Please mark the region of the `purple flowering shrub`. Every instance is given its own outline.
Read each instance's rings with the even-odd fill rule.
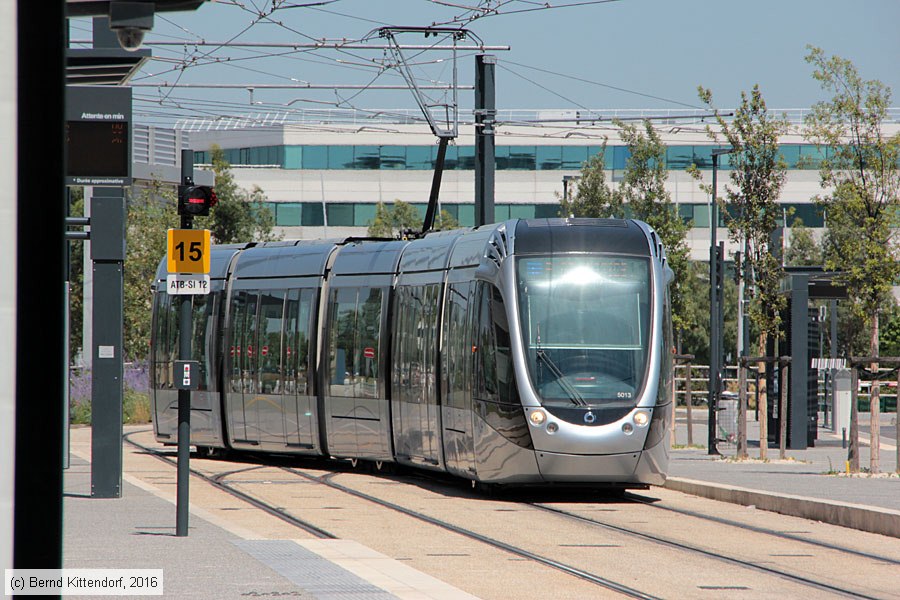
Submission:
[[[149,368],[146,362],[125,363],[124,369],[123,394],[123,422],[133,424],[150,422],[149,379]],[[91,424],[92,375],[89,369],[71,368],[69,374],[70,422],[74,424]]]

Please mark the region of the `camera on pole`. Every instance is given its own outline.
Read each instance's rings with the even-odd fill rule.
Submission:
[[[218,199],[213,188],[209,186],[195,185],[178,185],[178,214],[190,216],[209,216],[211,208],[217,203]]]

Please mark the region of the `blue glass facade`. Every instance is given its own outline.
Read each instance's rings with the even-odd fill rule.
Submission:
[[[324,226],[323,203],[315,202],[268,202],[263,204],[270,209],[275,217],[276,225],[284,227],[297,226]],[[343,227],[366,227],[374,220],[376,203],[335,203],[326,204],[328,226]],[[550,218],[558,216],[559,205],[554,203],[545,204],[496,204],[495,209],[495,221],[501,221],[512,218]],[[815,204],[785,204],[784,208],[788,213],[788,222],[792,223],[796,218],[800,218],[807,227],[824,227],[824,219]],[[678,206],[679,213],[686,222],[693,222],[693,227],[704,228],[709,227],[709,212],[707,204],[682,204]],[[470,204],[443,204],[441,209],[448,212],[463,226],[474,226],[474,206]],[[425,203],[416,203],[412,205],[419,211],[420,216],[424,218],[426,207]],[[720,218],[719,226],[724,227],[724,221]]]
[[[433,170],[437,152],[437,146],[359,145],[293,145],[230,149],[224,150],[226,160],[233,165],[269,165],[291,170]],[[578,170],[590,156],[604,151],[604,165],[611,170],[624,170],[629,154],[628,147],[622,146],[592,146],[511,146],[497,145],[496,150],[496,169],[501,170]],[[683,170],[693,164],[702,169],[712,168],[711,146],[697,145],[693,146],[676,145],[666,148],[666,169]],[[817,170],[827,149],[811,145],[781,145],[780,149],[789,169]],[[474,146],[457,145],[448,147],[445,162],[445,170],[475,170]],[[210,153],[206,151],[195,152],[195,163],[210,163]],[[720,157],[720,169],[730,169],[730,155]]]

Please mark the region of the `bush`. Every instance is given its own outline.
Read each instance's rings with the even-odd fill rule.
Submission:
[[[150,409],[148,369],[147,365],[142,363],[125,364],[124,373],[123,408],[123,422],[127,424],[144,424],[151,422],[151,413]],[[69,381],[70,387],[70,423],[75,424],[90,424],[92,411],[92,375],[89,369],[71,369]]]

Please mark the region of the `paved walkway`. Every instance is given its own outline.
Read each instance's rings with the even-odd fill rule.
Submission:
[[[779,460],[779,447],[769,445],[767,462],[759,461],[759,424],[751,419],[748,423],[749,461],[734,461],[735,446],[721,445],[722,457],[709,456],[705,448],[674,448],[669,473],[671,477],[681,477],[780,493],[800,495],[900,510],[900,478],[896,474],[896,443],[894,436],[893,414],[882,415],[882,431],[880,457],[881,476],[871,476],[866,473],[852,477],[846,477],[847,448],[842,448],[842,437],[820,427],[815,446],[804,450],[786,450],[787,460]],[[705,414],[694,410],[693,442],[705,445],[707,438]],[[862,427],[860,450],[860,467],[866,471],[870,465],[870,452],[868,427]],[[686,411],[682,410],[677,415],[676,444],[686,445]],[[859,421],[868,423],[869,415],[864,413]]]
[[[112,499],[90,498],[89,429],[73,429],[71,464],[64,477],[64,569],[163,569],[165,598],[283,598],[379,600],[393,599],[442,600],[473,598],[467,593],[351,540],[313,539],[298,531],[296,539],[273,539],[265,522],[247,520],[249,513],[232,512],[233,518],[217,516],[191,505],[189,536],[175,537],[174,470],[125,446],[125,469],[122,498]],[[191,485],[191,495],[205,493],[195,478]],[[237,500],[233,512],[246,507]]]
[[[174,537],[175,512],[173,474],[157,475],[149,457],[140,458],[127,445],[122,499],[90,499],[89,430],[73,430],[72,437],[72,462],[65,475],[65,519],[64,564],[66,568],[164,569],[165,598],[200,598],[294,597],[326,600],[348,598],[379,600],[390,598],[442,599],[472,597],[459,590],[350,540],[267,539],[192,506],[189,537]],[[758,461],[758,443],[750,446],[751,461],[737,462],[733,458],[709,456],[704,448],[686,447],[686,412],[679,411],[668,487],[691,493],[900,537],[900,476],[842,476],[847,451],[841,447],[841,438],[821,429],[815,448],[787,451],[788,460],[778,460],[778,448],[769,448],[769,461]],[[895,470],[892,415],[885,415],[881,459],[882,471]],[[704,415],[695,410],[694,442],[706,440]],[[861,467],[869,464],[869,446],[861,446]],[[758,439],[756,423],[749,423],[749,439]]]
[[[801,450],[786,450],[786,460],[779,460],[779,448],[769,445],[767,461],[759,460],[759,430],[756,421],[748,421],[749,461],[735,461],[735,446],[719,445],[723,456],[710,456],[705,448],[687,447],[687,429],[686,410],[678,411],[676,422],[676,446],[673,450],[667,487],[738,503],[772,502],[770,510],[828,521],[830,514],[843,511],[859,513],[849,517],[859,528],[900,536],[900,477],[896,473],[895,414],[881,414],[880,475],[865,473],[852,476],[847,475],[847,449],[842,447],[842,437],[820,427],[814,447]],[[861,414],[860,466],[865,472],[870,466],[868,414]],[[705,445],[707,438],[705,412],[694,410],[693,443]],[[726,490],[754,490],[758,494],[730,493]],[[849,526],[851,522],[835,517],[834,523]],[[694,482],[691,486],[684,485],[685,481]],[[759,495],[769,496],[768,501]]]

